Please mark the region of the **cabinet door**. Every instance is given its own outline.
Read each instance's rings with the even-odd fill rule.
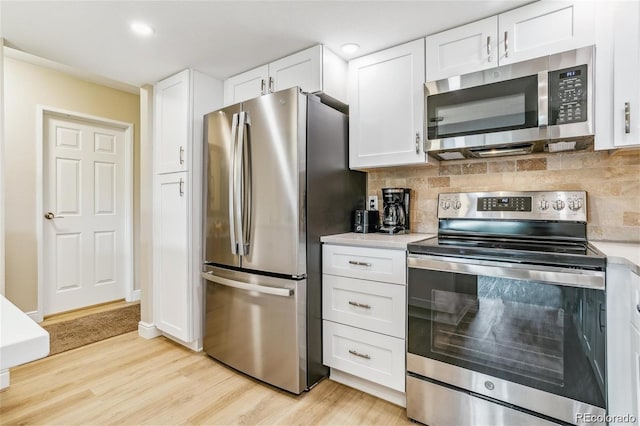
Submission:
[[[433,35],[426,37],[426,81],[434,81],[450,77],[496,67],[498,63],[497,48],[497,37],[498,19],[496,15],[488,18]]]
[[[187,179],[187,172],[166,174],[156,177],[154,200],[154,234],[153,238],[154,290],[154,315],[157,328],[188,343],[192,340],[190,288],[188,274],[189,245],[188,222],[188,210],[190,206]]]
[[[640,70],[640,2],[614,2],[611,7],[615,7],[614,18],[615,27],[612,31],[614,39],[614,67],[613,76],[614,88],[613,113],[614,147],[622,147],[640,144],[640,84],[639,80]]]
[[[297,86],[304,92],[314,93],[322,90],[322,46],[318,45],[311,48],[286,57],[268,64],[269,72],[269,91],[274,92]]]
[[[188,164],[190,133],[191,128],[189,123],[190,111],[190,70],[185,70],[156,84],[155,89],[155,103],[154,126],[155,134],[154,141],[155,173],[158,174],[184,171],[188,170]]]
[[[498,15],[499,64],[504,65],[577,48],[595,43],[594,30],[594,4],[590,1],[562,2],[547,2],[541,1]]]
[[[424,86],[425,79],[424,38],[353,60],[349,64],[349,83],[348,94],[350,109],[350,168],[362,168],[424,163],[427,158],[422,145],[423,136]]]
[[[631,330],[632,365],[632,396],[631,413],[636,419],[640,419],[640,332],[632,325]]]
[[[268,65],[264,65],[257,68],[229,78],[224,83],[224,104],[227,106],[260,96],[261,95],[267,93],[267,86],[269,69]]]

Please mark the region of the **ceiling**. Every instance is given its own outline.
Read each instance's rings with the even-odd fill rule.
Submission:
[[[319,43],[323,44],[344,58],[349,59],[467,23],[521,6],[531,0],[485,1],[189,1],[22,1],[1,0],[0,5],[1,35],[12,51],[58,63],[86,74],[122,83],[125,90],[153,83],[185,68],[195,68],[214,77],[223,79]],[[155,31],[151,37],[142,38],[132,33],[128,25],[135,20],[147,22]],[[349,56],[341,52],[340,46],[350,42],[360,44],[361,50]]]

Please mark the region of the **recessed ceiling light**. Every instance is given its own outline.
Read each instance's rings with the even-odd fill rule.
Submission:
[[[358,44],[352,43],[348,43],[341,46],[343,52],[349,54],[355,53],[360,47]]]
[[[137,21],[130,24],[130,27],[133,32],[139,35],[144,36],[149,36],[153,34],[154,32],[153,28],[148,25],[148,24],[141,22]]]

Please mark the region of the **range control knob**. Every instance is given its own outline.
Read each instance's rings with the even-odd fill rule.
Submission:
[[[453,203],[453,209],[458,210],[461,208],[462,204],[459,200],[455,200]]]
[[[573,199],[569,200],[568,205],[570,210],[575,211],[580,210],[582,207],[582,200],[578,198],[577,199]]]
[[[445,210],[447,210],[449,209],[451,205],[450,202],[445,200],[441,202],[441,208]]]
[[[565,205],[564,201],[560,200],[556,200],[553,204],[553,208],[558,211],[564,209]]]
[[[549,207],[549,202],[546,200],[541,200],[539,206],[540,210],[544,211],[548,209]]]

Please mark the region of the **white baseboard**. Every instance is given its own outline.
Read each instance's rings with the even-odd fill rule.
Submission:
[[[402,407],[406,407],[406,397],[405,393],[381,385],[336,369],[330,368],[330,373],[329,378],[334,381],[349,386],[380,398]]]
[[[162,335],[169,339],[186,347],[190,349],[195,352],[201,352],[202,350],[202,340],[200,339],[195,340],[191,342],[186,342],[165,333],[162,333]]]
[[[146,339],[152,339],[158,337],[162,335],[161,331],[157,329],[157,327],[153,324],[140,321],[138,325],[138,335]]]
[[[0,390],[3,390],[9,387],[10,383],[10,374],[8,369],[0,371]]]
[[[43,320],[44,319],[42,313],[41,313],[38,311],[32,311],[24,313],[29,317],[35,322],[37,323],[41,323]]]
[[[139,288],[138,290],[134,290],[131,295],[131,297],[130,299],[126,299],[127,302],[133,302],[141,300],[141,291]]]

